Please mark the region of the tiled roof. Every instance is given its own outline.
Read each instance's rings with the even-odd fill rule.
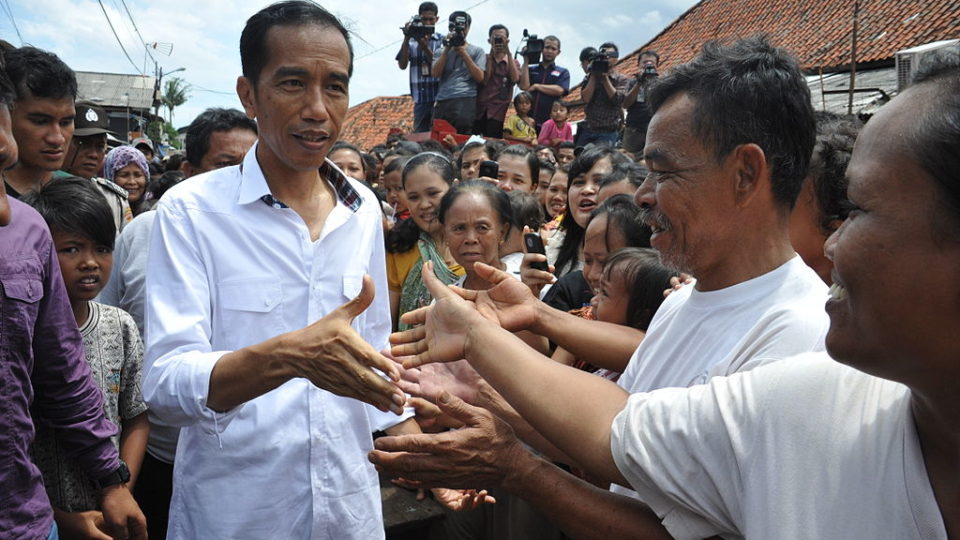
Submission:
[[[413,112],[413,102],[410,95],[377,97],[356,105],[348,110],[344,124],[341,129],[340,139],[353,143],[362,149],[366,150],[378,144],[385,143],[390,128],[398,127],[405,133],[410,132],[412,128]]]
[[[810,73],[823,69],[825,73],[844,69],[849,65],[852,35],[854,2],[850,0],[703,0],[687,11],[650,41],[621,60],[616,66],[616,70],[631,76],[637,72],[637,55],[641,50],[654,49],[661,55],[661,72],[675,65],[689,61],[698,54],[703,43],[711,39],[730,40],[761,33],[768,34],[774,44],[790,49],[798,58],[803,68]],[[960,0],[861,0],[858,20],[857,64],[892,62],[896,51],[930,42],[960,37]],[[580,89],[576,88],[567,98],[571,103],[580,101]]]

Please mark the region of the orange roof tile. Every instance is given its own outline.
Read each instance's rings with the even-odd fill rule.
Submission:
[[[637,71],[636,57],[641,50],[654,49],[661,55],[661,71],[690,60],[698,54],[704,42],[712,39],[731,40],[766,32],[776,45],[789,49],[797,56],[803,68],[810,73],[822,68],[825,72],[843,70],[849,65],[853,24],[854,0],[702,0],[679,17],[650,41],[622,59],[614,69],[632,77]],[[960,37],[960,0],[860,0],[857,51],[857,64],[892,63],[896,51],[930,42]],[[566,99],[572,102],[580,102],[580,87],[573,90]],[[574,120],[583,112],[571,115]]]
[[[362,149],[367,150],[376,145],[386,142],[389,129],[395,127],[402,129],[406,133],[412,129],[413,113],[413,102],[410,95],[377,97],[351,107],[347,112],[344,124],[341,129],[340,139],[353,143]]]

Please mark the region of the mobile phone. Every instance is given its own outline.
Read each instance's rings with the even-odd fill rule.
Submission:
[[[524,234],[524,242],[527,253],[531,253],[546,254],[542,240],[538,232],[534,232]],[[547,272],[549,271],[548,266],[546,261],[539,261],[531,263],[531,267],[535,269]]]
[[[489,160],[485,160],[480,163],[478,173],[479,177],[486,177],[494,179],[497,179],[499,175],[499,166],[498,162]]]

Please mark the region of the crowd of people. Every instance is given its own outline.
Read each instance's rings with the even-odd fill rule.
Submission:
[[[109,149],[107,113],[93,102],[77,101],[76,75],[53,52],[4,45],[0,73],[0,404],[0,487],[0,536],[7,538],[384,538],[378,470],[445,509],[428,533],[431,538],[960,538],[960,448],[957,345],[960,251],[960,58],[938,57],[923,68],[914,83],[867,121],[815,111],[797,59],[762,37],[706,45],[695,59],[660,76],[655,51],[639,54],[640,73],[632,82],[609,68],[620,52],[613,42],[581,54],[586,115],[574,142],[568,116],[569,71],[556,65],[560,38],[528,39],[521,64],[510,56],[508,28],[491,26],[488,52],[467,42],[472,17],[455,10],[446,36],[433,31],[439,21],[437,4],[425,1],[407,26],[397,62],[409,70],[416,131],[428,131],[433,118],[484,137],[461,145],[389,137],[389,143],[366,149],[337,137],[347,110],[354,58],[349,33],[337,18],[312,1],[288,0],[251,15],[239,39],[242,73],[236,88],[244,110],[211,108],[190,123],[183,153],[160,159],[145,138]]]

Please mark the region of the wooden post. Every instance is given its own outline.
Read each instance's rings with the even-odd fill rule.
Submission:
[[[854,0],[853,23],[851,50],[851,66],[848,101],[848,116],[853,114],[852,108],[856,76],[858,23],[860,0]]]

